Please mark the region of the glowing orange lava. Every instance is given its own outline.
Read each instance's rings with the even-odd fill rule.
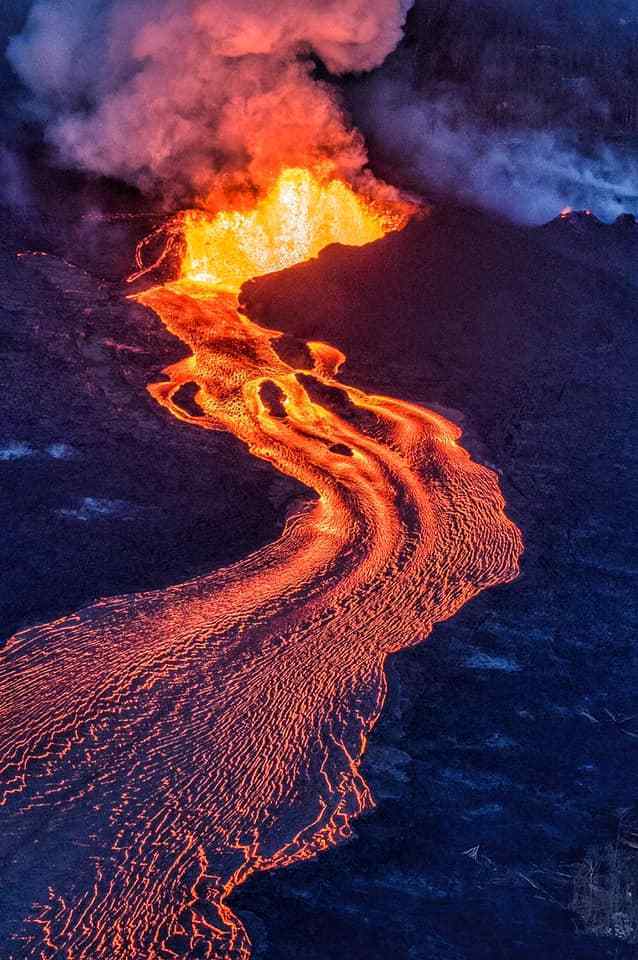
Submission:
[[[391,229],[404,224],[409,207],[405,204],[375,210],[340,180],[322,182],[308,170],[290,167],[281,173],[270,191],[249,211],[222,211],[213,217],[198,211],[186,213],[183,223],[186,252],[182,269],[184,278],[236,293],[248,279],[283,269],[314,257],[329,244],[338,243],[358,246],[377,240]]]
[[[406,208],[379,209],[340,182],[322,183],[305,170],[288,170],[253,211],[184,216],[186,249],[181,279],[139,296],[190,349],[190,356],[164,370],[166,379],[148,389],[173,416],[201,428],[229,430],[261,458],[313,489],[319,497],[290,518],[280,539],[230,567],[168,589],[101,601],[72,616],[15,635],[0,652],[0,763],[3,833],[14,850],[38,832],[38,870],[48,871],[49,901],[20,933],[11,957],[74,960],[164,960],[168,958],[248,959],[250,939],[227,898],[250,874],[310,857],[351,834],[351,820],[374,803],[359,767],[367,739],[384,702],[386,655],[426,638],[434,623],[449,617],[478,591],[516,576],[522,540],[506,515],[496,476],[458,447],[459,428],[424,408],[343,385],[335,379],[344,355],[326,344],[308,343],[310,362],[305,370],[292,367],[276,351],[280,334],[253,323],[239,312],[236,293],[244,279],[309,258],[330,242],[367,243],[402,222]],[[201,417],[185,412],[176,395],[186,383],[194,383]],[[14,889],[28,888],[32,862],[23,856],[14,868]]]

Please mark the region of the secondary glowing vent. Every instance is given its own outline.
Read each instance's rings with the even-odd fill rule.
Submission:
[[[339,180],[321,182],[309,169],[289,168],[282,172],[268,194],[248,211],[222,211],[213,216],[197,211],[187,212],[183,224],[186,251],[182,266],[182,279],[213,286],[217,289],[235,292],[250,278],[277,271],[314,257],[325,247],[332,243],[360,246],[378,239],[386,233],[403,225],[410,211],[409,205],[399,202],[380,206],[358,195],[345,183]]]

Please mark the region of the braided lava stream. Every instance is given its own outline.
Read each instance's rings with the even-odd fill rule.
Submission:
[[[388,654],[423,640],[432,628],[484,588],[511,580],[517,575],[522,538],[506,515],[496,476],[458,445],[459,428],[425,408],[341,385],[336,378],[344,355],[323,343],[310,343],[307,369],[294,369],[277,354],[278,333],[251,322],[238,308],[238,290],[246,279],[313,256],[329,242],[366,243],[400,223],[339,182],[321,183],[305,170],[285,171],[270,195],[250,212],[186,216],[181,224],[186,244],[181,279],[137,295],[193,353],[164,371],[167,379],[149,388],[156,400],[179,419],[206,429],[228,429],[258,456],[312,489],[317,497],[289,519],[279,540],[231,566],[171,588],[106,599],[55,622],[21,631],[0,650],[0,848],[12,934],[7,956],[91,960],[157,960],[167,958],[249,958],[249,937],[227,898],[250,874],[308,858],[350,835],[352,820],[374,804],[359,764],[385,697],[384,661]],[[176,396],[185,384],[195,384],[199,416],[185,410]]]

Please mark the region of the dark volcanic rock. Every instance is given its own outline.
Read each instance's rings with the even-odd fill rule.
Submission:
[[[267,926],[266,958],[381,960],[390,954],[415,960],[634,957],[636,948],[618,939],[596,939],[582,932],[568,908],[574,867],[590,846],[614,839],[619,819],[635,799],[638,721],[632,718],[637,680],[634,529],[636,522],[636,323],[638,239],[628,224],[606,226],[581,217],[532,231],[498,224],[478,214],[441,208],[428,219],[365,249],[331,248],[312,263],[249,283],[242,294],[250,315],[295,337],[327,340],[348,354],[342,377],[364,387],[464,412],[465,445],[501,471],[509,512],[523,530],[527,547],[519,582],[480,596],[448,624],[438,626],[426,644],[391,658],[391,694],[364,766],[378,802],[377,811],[357,824],[358,840],[309,863],[251,879],[233,902],[257,914]]]

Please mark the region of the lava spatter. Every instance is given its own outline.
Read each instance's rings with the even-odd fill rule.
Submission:
[[[359,767],[366,741],[384,703],[386,655],[424,639],[435,622],[449,617],[478,591],[516,576],[522,539],[506,516],[495,473],[472,461],[457,442],[461,431],[443,418],[418,406],[361,392],[335,380],[344,356],[324,343],[308,344],[313,371],[288,366],[275,350],[279,334],[253,322],[238,309],[237,292],[248,278],[307,259],[331,242],[367,243],[401,223],[406,211],[376,209],[340,182],[322,183],[308,171],[287,171],[253,211],[183,217],[185,249],[181,279],[137,295],[192,352],[164,371],[166,379],[148,388],[155,399],[178,419],[206,429],[229,430],[258,456],[315,491],[317,498],[289,520],[279,540],[229,567],[165,590],[103,600],[56,622],[20,632],[0,652],[0,794],[3,846],[13,851],[39,837],[33,857],[17,856],[10,872],[13,891],[33,868],[47,875],[48,900],[33,909],[10,947],[9,957],[78,960],[160,960],[185,957],[248,960],[250,937],[228,904],[229,894],[251,874],[310,857],[349,836],[353,819],[374,804]],[[339,390],[343,404],[320,402],[322,391]],[[189,383],[196,413],[178,399]]]

